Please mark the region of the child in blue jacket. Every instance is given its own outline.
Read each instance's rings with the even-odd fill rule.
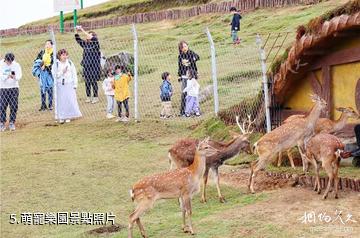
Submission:
[[[171,76],[169,72],[164,72],[161,77],[163,81],[160,87],[160,97],[162,104],[162,109],[160,114],[160,118],[168,118],[172,116],[172,112],[171,97],[173,93],[172,84],[171,86],[170,80]]]

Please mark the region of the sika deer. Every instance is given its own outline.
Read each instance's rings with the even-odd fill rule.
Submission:
[[[194,233],[192,226],[191,217],[192,212],[191,205],[191,200],[194,194],[196,194],[200,189],[200,179],[203,175],[205,170],[205,154],[211,155],[217,153],[217,150],[208,145],[208,139],[199,143],[195,151],[193,162],[189,167],[174,170],[167,172],[146,177],[135,184],[130,192],[131,197],[133,201],[137,202],[136,210],[129,216],[128,238],[132,237],[132,228],[135,221],[139,227],[142,236],[146,237],[144,228],[140,221],[140,217],[144,212],[153,207],[156,200],[162,199],[179,198],[181,204],[183,220],[183,231],[186,232]],[[188,219],[188,226],[186,223],[186,214]]]
[[[339,166],[341,158],[340,157],[340,151],[344,150],[344,146],[342,142],[335,136],[330,134],[325,133],[321,133],[316,135],[309,140],[306,145],[306,157],[314,166],[316,174],[316,179],[314,189],[319,195],[321,192],[319,173],[320,165],[319,167],[320,162],[327,173],[329,178],[326,190],[323,196],[323,200],[327,198],[330,189],[334,179],[335,193],[335,198],[338,199],[338,185],[339,181],[338,174]]]
[[[311,110],[308,116],[284,124],[278,127],[274,130],[266,134],[262,137],[254,144],[255,150],[259,157],[257,160],[251,163],[251,170],[248,185],[249,190],[254,194],[254,180],[258,171],[265,168],[268,163],[280,152],[288,149],[298,144],[301,144],[309,137],[314,134],[314,130],[316,122],[319,118],[321,112],[327,105],[326,101],[316,95],[310,96],[315,104]]]
[[[339,107],[335,110],[342,112],[342,113],[339,119],[334,121],[327,118],[320,118],[317,122],[315,128],[315,133],[327,133],[331,134],[336,133],[343,129],[345,126],[348,119],[351,118],[360,119],[359,115],[353,108],[349,107],[345,108],[341,107]],[[299,118],[303,118],[306,116],[302,115],[292,115],[285,120],[284,123],[286,123],[290,122]],[[290,150],[291,149],[287,150],[287,154],[291,164],[291,168],[295,168],[292,155]],[[303,169],[305,173],[307,170],[307,162],[302,153],[301,154],[301,155],[303,163]],[[282,152],[279,152],[278,162],[277,164],[278,168],[281,165],[282,161]],[[300,146],[302,145],[298,145],[298,147]],[[299,151],[301,151],[300,149],[299,147]]]
[[[206,158],[206,167],[205,172],[203,178],[203,182],[201,202],[206,202],[206,187],[208,178],[209,170],[211,169],[215,176],[215,180],[218,194],[220,202],[225,202],[225,199],[220,190],[220,181],[218,169],[226,160],[231,158],[236,155],[241,151],[251,154],[252,150],[250,143],[247,136],[253,132],[251,130],[250,132],[251,124],[255,121],[251,121],[250,115],[248,118],[248,124],[246,129],[246,123],[245,121],[241,127],[238,116],[236,119],[237,123],[242,133],[243,134],[236,134],[230,142],[226,143],[219,142],[212,140],[209,141],[209,145],[219,150],[219,153],[205,154]],[[170,164],[174,163],[179,168],[185,167],[192,163],[193,157],[194,159],[195,148],[198,142],[196,139],[185,138],[187,139],[182,139],[176,142],[170,150],[168,156],[169,156]],[[171,170],[172,165],[170,165]]]

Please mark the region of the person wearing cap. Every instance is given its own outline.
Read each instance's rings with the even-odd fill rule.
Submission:
[[[7,118],[6,113],[8,106],[10,107],[10,111],[9,126],[10,131],[15,131],[15,125],[18,107],[19,86],[19,82],[22,76],[22,71],[20,65],[15,61],[15,57],[13,53],[7,53],[4,58],[0,63],[0,131],[5,131],[6,129],[5,123]]]
[[[101,64],[100,62],[101,58],[100,45],[96,33],[93,31],[86,32],[81,26],[77,26],[76,31],[75,37],[76,41],[83,49],[83,57],[81,63],[83,69],[83,73],[85,81],[86,94],[87,98],[85,102],[93,104],[99,102],[98,95],[98,86],[97,81],[100,80],[101,72]],[[81,39],[77,31],[77,30],[81,30],[85,34],[86,38],[85,40]],[[93,98],[91,98],[91,88],[93,92]]]

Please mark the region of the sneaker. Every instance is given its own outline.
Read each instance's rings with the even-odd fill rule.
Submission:
[[[185,114],[185,117],[190,117],[190,114]]]
[[[52,108],[54,107],[50,106],[49,105],[48,110],[52,111],[54,109]]]
[[[195,116],[200,117],[202,115],[200,113],[196,113]]]
[[[129,118],[125,116],[125,117],[122,118],[122,122],[128,122],[129,120]]]
[[[38,110],[40,111],[44,111],[48,108],[45,107],[42,107]]]
[[[115,116],[110,113],[109,112],[106,116],[107,119],[111,119],[115,117]]]
[[[92,101],[90,102],[93,104],[100,102],[99,101],[98,97],[94,97]]]
[[[65,122],[68,123],[72,120],[69,119],[66,119]]]
[[[9,125],[9,130],[11,131],[15,131],[16,127],[15,129],[15,124],[12,122],[10,122]]]
[[[87,103],[90,103],[91,101],[91,97],[86,97],[88,98],[84,101]]]
[[[163,119],[165,118],[165,115],[160,115],[160,118]]]
[[[6,130],[6,127],[4,123],[0,123],[0,131],[3,132]]]
[[[61,119],[59,121],[60,124],[64,124],[65,121]]]

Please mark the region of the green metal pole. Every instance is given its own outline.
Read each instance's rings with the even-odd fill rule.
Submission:
[[[60,11],[60,32],[63,33],[64,33],[64,18],[63,11]]]
[[[77,23],[77,11],[78,10],[74,9],[74,19],[73,17],[74,23],[74,29],[76,27]]]
[[[83,0],[80,1],[81,9],[83,9]]]

